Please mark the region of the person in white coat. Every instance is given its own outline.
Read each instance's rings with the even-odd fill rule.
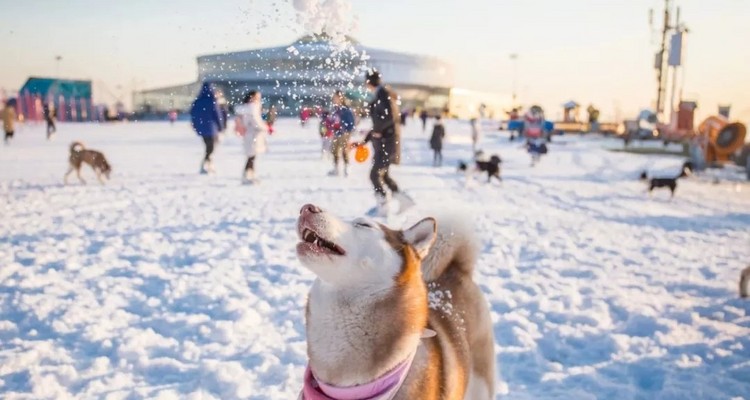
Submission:
[[[239,105],[235,107],[236,121],[236,130],[239,136],[243,137],[243,145],[247,158],[242,180],[244,184],[251,184],[257,182],[255,175],[255,163],[257,155],[265,152],[266,148],[266,135],[268,131],[267,125],[263,119],[261,113],[261,96],[260,92],[253,90],[248,93],[243,100],[243,104]]]
[[[475,154],[478,150],[478,146],[481,139],[481,131],[480,122],[478,118],[472,118],[470,121],[471,128],[472,150]]]

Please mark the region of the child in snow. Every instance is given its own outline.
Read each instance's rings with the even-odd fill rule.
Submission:
[[[430,141],[430,145],[433,151],[434,151],[433,166],[437,167],[442,165],[442,150],[443,140],[445,136],[445,129],[440,116],[438,115],[435,120],[432,135]]]
[[[274,130],[273,126],[275,122],[277,119],[277,111],[275,105],[271,105],[266,115],[266,120],[268,127],[268,132],[271,136],[274,132]]]

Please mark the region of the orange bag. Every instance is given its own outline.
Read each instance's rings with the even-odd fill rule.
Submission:
[[[362,163],[366,161],[368,159],[369,155],[369,151],[366,145],[360,145],[356,147],[355,153],[355,157],[354,157],[357,162]]]

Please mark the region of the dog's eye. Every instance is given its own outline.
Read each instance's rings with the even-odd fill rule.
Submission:
[[[363,228],[367,228],[369,229],[373,228],[373,226],[366,222],[363,222],[359,221],[354,223],[355,227]]]

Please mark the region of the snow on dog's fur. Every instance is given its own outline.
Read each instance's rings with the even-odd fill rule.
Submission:
[[[373,382],[413,356],[413,363],[394,399],[464,399],[481,400],[494,398],[494,340],[487,301],[471,278],[476,257],[476,243],[472,233],[464,224],[440,223],[431,218],[425,218],[406,230],[398,231],[366,219],[345,222],[313,205],[307,205],[302,208],[298,224],[299,243],[297,249],[299,261],[318,276],[310,291],[306,312],[306,327],[310,370],[318,381],[337,387],[352,387]],[[433,338],[421,339],[425,329],[437,333]]]

